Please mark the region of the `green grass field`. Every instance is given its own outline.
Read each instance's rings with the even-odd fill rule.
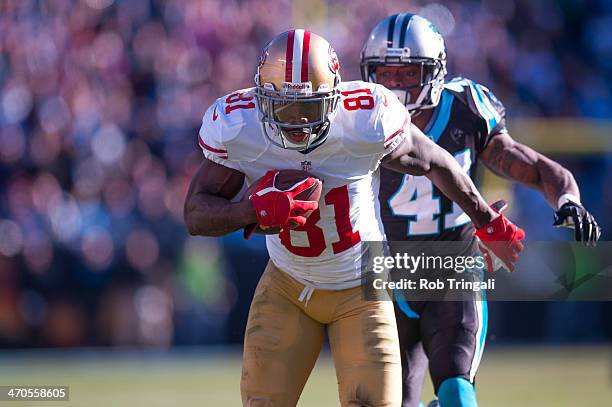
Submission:
[[[51,406],[123,407],[184,406],[240,406],[239,384],[240,372],[240,355],[236,352],[203,350],[165,355],[137,352],[88,351],[80,352],[0,352],[0,385],[70,385],[70,402],[52,402]],[[489,349],[484,356],[478,378],[479,402],[481,406],[569,406],[612,406],[612,355],[609,348],[599,347],[546,348],[520,347]],[[329,354],[322,354],[302,396],[299,406],[337,406],[336,381]],[[0,402],[1,406],[41,406],[41,402]],[[430,384],[426,383],[425,399],[431,398]]]

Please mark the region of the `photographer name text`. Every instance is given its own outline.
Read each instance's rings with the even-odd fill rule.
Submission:
[[[430,279],[422,278],[417,280],[407,279],[401,279],[397,281],[388,281],[381,278],[373,280],[372,284],[375,290],[432,290],[436,291],[441,290],[453,290],[470,291],[495,290],[495,279],[489,279],[485,281],[467,281],[462,279],[452,278],[446,278]]]

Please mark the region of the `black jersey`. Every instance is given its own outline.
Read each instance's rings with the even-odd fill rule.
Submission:
[[[427,177],[404,175],[381,167],[380,201],[381,213],[388,241],[421,240],[456,240],[471,241],[473,229],[470,219],[457,205],[439,191]],[[506,131],[505,110],[500,101],[485,87],[465,78],[456,78],[445,84],[439,103],[436,107],[429,123],[423,132],[435,142],[453,155],[463,169],[474,179],[476,175],[477,161],[478,156],[486,147],[493,136]]]

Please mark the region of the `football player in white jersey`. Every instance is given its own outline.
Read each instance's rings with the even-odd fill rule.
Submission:
[[[383,241],[384,234],[378,208],[378,167],[382,165],[400,172],[426,176],[465,211],[482,234],[483,243],[510,267],[518,257],[524,232],[486,204],[469,178],[450,155],[410,124],[410,116],[394,94],[380,85],[362,82],[341,82],[336,54],[327,41],[314,33],[297,29],[280,34],[264,47],[257,71],[255,87],[238,91],[218,99],[205,113],[198,140],[204,154],[202,165],[192,180],[185,205],[185,219],[189,232],[194,235],[221,236],[255,223],[267,227],[281,227],[280,234],[265,236],[270,260],[258,285],[251,306],[245,337],[241,393],[244,406],[295,406],[320,350],[327,331],[336,368],[341,405],[399,406],[401,401],[401,372],[397,331],[391,301],[364,301],[361,289],[361,241]],[[273,183],[279,171],[273,169],[306,169],[324,183],[320,202],[300,201],[292,199],[299,191],[317,181],[313,177],[287,190],[279,190]],[[263,176],[248,199],[239,200],[243,183],[252,184]],[[291,229],[288,219],[300,226]]]
[[[393,91],[411,114],[413,123],[435,142],[454,156],[467,174],[475,178],[479,160],[497,174],[540,190],[554,209],[555,226],[574,227],[575,240],[594,246],[602,233],[594,218],[581,204],[579,189],[571,173],[556,162],[513,140],[507,131],[504,105],[487,88],[468,79],[458,78],[445,82],[446,68],[446,48],[442,36],[431,22],[419,15],[403,13],[387,17],[373,28],[363,48],[361,62],[363,79],[384,85]],[[477,407],[474,380],[483,352],[487,329],[487,301],[413,301],[407,292],[405,300],[395,302],[403,369],[403,407],[416,407],[419,403],[424,376],[428,365],[435,392],[442,407]],[[382,167],[380,196],[381,215],[391,251],[402,250],[406,241],[459,241],[463,253],[476,249],[473,225],[455,204],[423,177],[408,177]]]

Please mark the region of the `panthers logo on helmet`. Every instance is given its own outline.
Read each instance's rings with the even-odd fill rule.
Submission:
[[[331,45],[329,47],[329,58],[328,65],[330,69],[334,74],[338,73],[339,69],[339,62],[335,51]]]

